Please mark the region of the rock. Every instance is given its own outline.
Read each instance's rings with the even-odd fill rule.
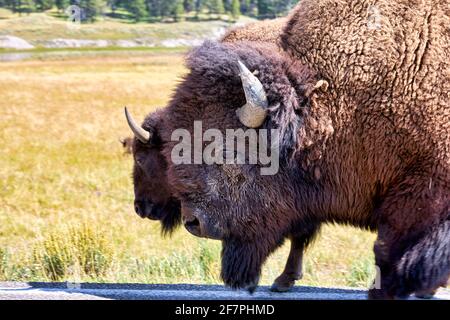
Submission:
[[[13,36],[7,35],[5,36],[0,36],[0,48],[7,49],[32,49],[35,47],[23,39]]]
[[[53,40],[44,41],[43,46],[46,48],[72,48],[93,47],[107,47],[110,45],[109,41],[105,40],[94,40],[74,39],[51,39]]]
[[[114,44],[118,47],[125,48],[130,48],[142,46],[142,44],[140,44],[136,41],[130,40],[119,40]]]
[[[168,48],[183,47],[189,47],[198,46],[202,44],[203,43],[203,39],[167,39],[162,41],[161,42],[161,46],[164,47]]]

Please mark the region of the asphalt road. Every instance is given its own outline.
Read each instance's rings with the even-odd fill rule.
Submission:
[[[244,291],[232,291],[221,286],[211,285],[156,285],[134,284],[92,284],[52,283],[0,283],[0,300],[86,300],[109,299],[142,300],[239,300],[243,299],[250,300],[262,300],[271,299],[282,300],[286,299],[293,300],[361,300],[366,299],[366,291],[362,290],[297,286],[290,293],[271,293],[268,287],[260,287],[252,295]],[[450,289],[441,289],[434,299],[450,300]]]

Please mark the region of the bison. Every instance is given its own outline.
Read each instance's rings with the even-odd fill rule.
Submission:
[[[180,202],[183,223],[190,232],[197,236],[220,239],[223,245],[221,277],[229,287],[255,290],[264,260],[290,236],[303,247],[313,239],[323,223],[342,223],[377,231],[378,237],[374,248],[377,265],[381,272],[381,286],[369,290],[369,298],[403,298],[412,293],[429,294],[448,281],[450,273],[450,164],[449,53],[448,12],[445,1],[376,1],[379,17],[368,17],[373,1],[353,1],[303,0],[294,10],[281,37],[282,52],[274,45],[246,41],[230,43],[206,42],[187,57],[189,72],[179,85],[167,108],[162,111],[163,125],[154,130],[147,119],[141,128],[128,118],[137,138],[136,149],[158,147],[166,162],[168,183],[173,194]],[[261,164],[183,164],[172,162],[172,152],[179,142],[172,139],[174,130],[184,129],[194,135],[194,122],[201,119],[203,130],[216,129],[223,133],[232,128],[275,129],[280,133],[278,140],[280,160],[278,174],[261,175]],[[146,169],[139,161],[136,150],[134,184],[139,189]],[[381,23],[372,25],[372,18]]]
[[[135,196],[134,207],[135,211],[142,219],[160,220],[163,235],[170,235],[181,222],[181,215],[180,202],[175,197],[168,183],[167,174],[167,162],[161,152],[161,140],[157,134],[158,130],[162,123],[161,115],[161,111],[156,111],[146,118],[145,132],[138,126],[131,117],[127,117],[130,125],[135,135],[132,148],[135,166],[133,170],[134,192]],[[139,141],[148,136],[149,132],[156,133],[152,135],[151,143],[140,143]]]

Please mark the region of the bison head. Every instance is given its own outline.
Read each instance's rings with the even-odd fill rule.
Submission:
[[[126,109],[125,110],[127,119],[130,126],[135,135],[132,148],[134,160],[133,178],[135,198],[134,207],[137,214],[141,217],[161,221],[163,234],[171,233],[181,222],[180,202],[174,197],[169,186],[167,176],[167,163],[161,152],[162,144],[157,132],[161,119],[158,112],[147,117],[142,127],[138,126]]]

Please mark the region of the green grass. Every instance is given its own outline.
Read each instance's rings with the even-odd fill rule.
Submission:
[[[186,71],[183,66],[183,55],[176,52],[155,52],[151,54],[129,55],[63,57],[55,59],[0,63],[0,143],[2,147],[0,154],[0,279],[22,281],[54,281],[136,282],[145,283],[220,283],[220,242],[195,238],[181,228],[170,238],[161,237],[159,223],[140,219],[133,211],[133,190],[131,178],[132,159],[124,154],[118,139],[130,134],[123,116],[123,106],[128,105],[139,120],[157,107],[166,104],[180,78]],[[348,227],[326,226],[318,240],[305,255],[305,275],[300,284],[331,286],[363,286],[371,281],[373,258],[372,250],[374,234]],[[270,284],[283,269],[289,247],[287,243],[270,257],[263,269],[262,284]]]

